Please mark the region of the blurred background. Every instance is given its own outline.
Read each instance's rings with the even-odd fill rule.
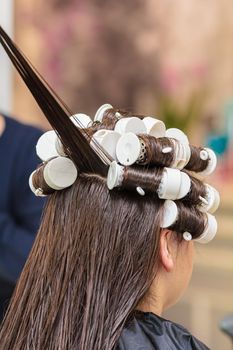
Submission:
[[[20,47],[51,85],[74,112],[84,112],[92,116],[100,105],[108,102],[117,107],[129,109],[144,115],[157,116],[165,121],[167,127],[175,126],[181,128],[189,134],[191,142],[204,144],[213,148],[219,157],[219,168],[215,175],[208,181],[218,188],[222,194],[222,205],[218,212],[219,228],[218,238],[206,246],[197,246],[196,262],[192,281],[188,290],[179,304],[167,312],[165,316],[182,324],[214,350],[231,350],[230,339],[219,330],[219,323],[225,316],[233,311],[233,148],[232,140],[233,132],[233,4],[231,0],[165,0],[121,0],[117,1],[57,0],[44,1],[18,0],[2,0],[0,4],[0,23],[14,38]],[[20,120],[45,128],[49,127],[26,87],[12,70],[11,64],[0,49],[0,109]]]

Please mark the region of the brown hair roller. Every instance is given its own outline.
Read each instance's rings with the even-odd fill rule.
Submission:
[[[190,145],[191,154],[190,159],[188,163],[185,167],[185,169],[190,170],[196,172],[200,172],[206,169],[208,165],[209,160],[207,159],[205,160],[201,159],[200,155],[201,151],[204,151],[204,149],[200,147],[197,147]]]
[[[192,236],[193,240],[197,238],[203,233],[205,228],[206,214],[202,212],[194,205],[190,205],[188,206],[183,203],[180,201],[176,201],[176,204],[178,208],[178,218],[176,222],[170,227],[168,228],[179,233],[189,232]]]

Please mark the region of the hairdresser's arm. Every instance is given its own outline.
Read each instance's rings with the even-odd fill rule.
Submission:
[[[21,271],[29,253],[39,226],[42,209],[45,201],[41,198],[35,197],[28,185],[28,179],[31,173],[37,166],[39,161],[35,153],[35,145],[41,133],[39,131],[30,129],[30,135],[25,135],[26,139],[22,141],[20,148],[17,154],[17,158],[14,164],[14,174],[10,174],[12,179],[11,184],[12,186],[10,203],[11,207],[9,212],[0,212],[0,230],[1,234],[0,245],[0,277],[12,282],[16,281]]]

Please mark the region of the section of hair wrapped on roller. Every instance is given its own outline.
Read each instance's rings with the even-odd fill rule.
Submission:
[[[157,193],[162,177],[163,169],[158,167],[153,169],[143,168],[140,166],[132,166],[130,167],[125,167],[124,170],[123,180],[122,184],[122,188],[127,189],[135,190],[137,187],[141,187],[143,190],[154,193]]]
[[[36,190],[37,189],[41,189],[44,195],[49,195],[55,192],[55,189],[49,187],[44,178],[44,169],[45,167],[48,163],[48,161],[39,165],[32,177],[32,183]]]
[[[169,167],[173,163],[175,150],[174,147],[176,141],[166,137],[159,138],[155,138],[155,137],[143,134],[138,135],[138,136],[141,141],[144,145],[146,150],[146,155],[145,160],[140,164],[145,165],[151,165],[164,166]],[[168,152],[164,153],[163,150],[165,149],[167,148],[172,149]]]
[[[185,232],[189,232],[192,236],[193,240],[199,237],[204,232],[206,223],[206,214],[202,212],[194,205],[185,205],[187,204],[180,202],[182,201],[176,201],[176,202],[178,209],[178,217],[176,223],[175,223],[170,227],[168,228],[178,233],[183,234]],[[182,239],[182,234],[181,236]]]
[[[193,176],[188,172],[186,172],[190,178],[191,182],[191,186],[190,190],[187,195],[183,198],[180,200],[186,204],[184,205],[195,205],[197,206],[202,204],[202,198],[206,198],[207,194],[205,184],[200,180]]]
[[[195,172],[200,172],[206,169],[208,165],[209,160],[207,159],[205,160],[201,159],[200,154],[204,149],[200,147],[197,147],[190,145],[191,154],[190,159],[188,163],[185,167],[185,169]]]

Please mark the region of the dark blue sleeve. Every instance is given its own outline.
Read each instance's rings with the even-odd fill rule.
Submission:
[[[35,148],[36,143],[41,134],[40,130],[29,128],[21,141],[15,162],[15,174],[11,175],[12,190],[11,209],[9,213],[0,212],[1,252],[0,277],[12,282],[16,281],[23,267],[31,248],[35,238],[35,236],[39,227],[42,210],[44,203],[44,199],[35,196],[31,191],[28,184],[28,180],[31,173],[38,165],[40,161],[36,155]]]

